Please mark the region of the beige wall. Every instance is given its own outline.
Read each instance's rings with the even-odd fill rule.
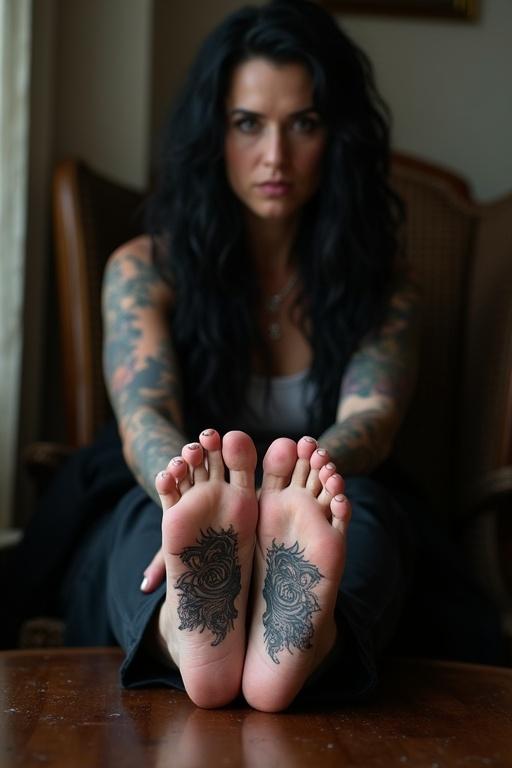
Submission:
[[[69,154],[78,154],[97,168],[119,180],[137,186],[144,186],[147,180],[149,141],[150,56],[153,4],[153,0],[58,0],[56,64],[56,115],[55,154],[58,159]]]
[[[379,85],[393,112],[395,124],[394,143],[398,147],[452,167],[469,179],[477,196],[482,199],[488,199],[512,190],[512,0],[480,0],[482,9],[480,20],[474,23],[358,17],[352,16],[339,17],[346,29],[371,57],[377,71]]]

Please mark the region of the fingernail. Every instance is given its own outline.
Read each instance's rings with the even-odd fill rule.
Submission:
[[[346,498],[343,494],[339,494],[334,497],[337,502],[343,502],[347,499]]]
[[[206,429],[208,430],[204,430],[201,434],[203,436],[211,436],[214,434],[214,430],[212,429]]]
[[[148,579],[145,575],[141,583],[140,588],[141,591],[145,591],[147,589],[148,583]]]

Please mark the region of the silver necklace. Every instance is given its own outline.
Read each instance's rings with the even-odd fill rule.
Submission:
[[[289,295],[297,283],[299,277],[294,273],[289,279],[281,291],[271,294],[265,301],[265,311],[272,316],[267,325],[267,330],[268,336],[271,341],[276,341],[281,339],[282,335],[282,329],[278,314],[285,300]]]

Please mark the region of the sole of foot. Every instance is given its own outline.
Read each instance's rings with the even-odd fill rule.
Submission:
[[[252,568],[258,510],[254,484],[256,451],[250,436],[237,431],[227,433],[222,440],[215,430],[202,431],[198,442],[185,445],[181,456],[171,459],[166,470],[157,475],[156,486],[163,506],[162,543],[166,567],[167,591],[158,619],[160,645],[180,671],[186,691],[196,705],[207,708],[220,707],[230,702],[240,693],[246,642],[246,607]],[[225,480],[226,468],[230,479]]]
[[[269,712],[281,711],[290,705],[307,680],[333,647],[336,640],[334,609],[345,562],[346,536],[350,515],[350,504],[343,494],[344,482],[325,450],[319,448],[312,438],[304,437],[297,444],[283,437],[273,442],[264,459],[264,475],[259,500],[259,516],[253,578],[253,611],[243,677],[243,693],[249,704],[257,710]]]

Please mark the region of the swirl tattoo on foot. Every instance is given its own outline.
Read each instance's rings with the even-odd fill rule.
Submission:
[[[263,596],[266,602],[266,610],[263,616],[264,636],[267,652],[274,663],[279,664],[278,653],[286,648],[292,654],[292,646],[300,650],[310,649],[314,631],[311,617],[313,613],[321,610],[317,599],[312,590],[323,577],[318,568],[303,557],[304,550],[299,550],[298,540],[289,549],[282,543],[277,545],[274,539],[272,546],[268,548],[266,558],[267,571],[263,591]]]
[[[234,629],[234,620],[239,615],[234,603],[241,589],[241,570],[238,558],[238,536],[231,525],[228,530],[216,531],[210,527],[197,540],[197,544],[186,548],[180,553],[180,559],[189,569],[180,576],[174,586],[180,593],[178,603],[179,630],[209,629],[215,636],[211,645],[216,646],[224,640],[229,630]]]

